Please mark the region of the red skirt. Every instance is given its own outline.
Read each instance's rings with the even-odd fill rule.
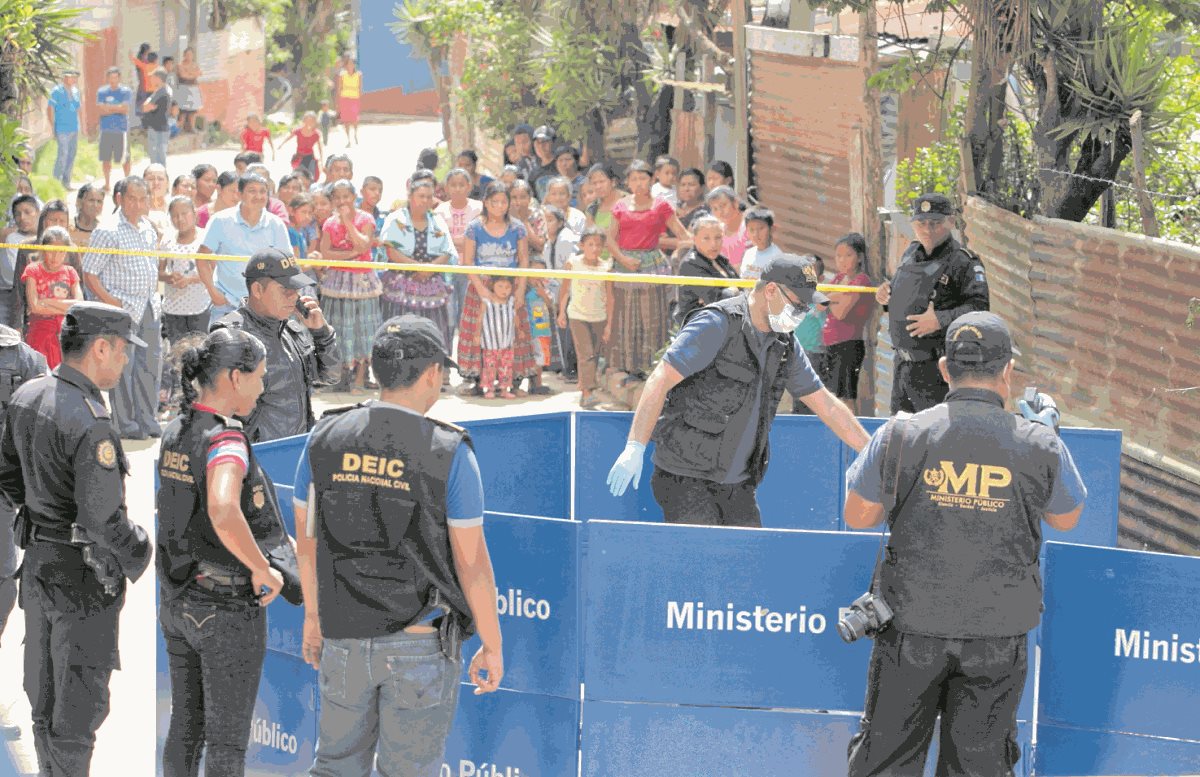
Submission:
[[[466,379],[478,379],[482,370],[481,323],[483,304],[473,284],[468,285],[458,332],[458,345],[456,357],[460,374]],[[523,307],[516,311],[513,368],[513,375],[517,380],[539,374],[541,369],[534,359],[528,310]],[[490,287],[491,279],[485,277],[485,283]]]
[[[338,119],[343,124],[355,124],[359,122],[360,98],[356,98],[338,97]]]
[[[49,369],[55,369],[62,361],[59,334],[64,316],[59,316],[40,318],[31,318],[28,324],[25,338],[26,344],[38,352],[45,356]]]

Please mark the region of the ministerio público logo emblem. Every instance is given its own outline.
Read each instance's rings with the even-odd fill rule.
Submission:
[[[1008,468],[996,465],[983,465],[975,463],[967,463],[960,468],[954,461],[941,460],[938,467],[924,470],[923,479],[929,499],[939,506],[981,510],[985,512],[995,512],[1005,507],[1010,499],[1008,488],[1012,482],[1012,474]]]

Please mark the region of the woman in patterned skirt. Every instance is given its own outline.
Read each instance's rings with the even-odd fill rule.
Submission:
[[[385,220],[381,235],[390,263],[424,263],[442,265],[457,263],[458,255],[448,226],[432,209],[434,204],[434,184],[426,178],[412,182],[408,195],[408,205],[393,212]],[[408,272],[389,270],[382,274],[383,292],[381,305],[384,321],[398,315],[412,313],[429,319],[439,328],[446,343],[451,343],[451,313],[453,289],[442,273],[426,272]]]
[[[330,186],[330,198],[334,212],[323,224],[319,250],[325,260],[362,262],[362,268],[329,267],[321,279],[321,306],[327,319],[337,332],[347,376],[354,374],[352,392],[375,386],[366,382],[374,335],[381,323],[379,300],[382,289],[380,281],[371,264],[371,247],[374,236],[375,222],[371,215],[355,208],[355,190],[351,181],[339,180]]]
[[[680,223],[673,206],[665,200],[656,200],[651,193],[653,170],[645,161],[636,160],[627,168],[626,183],[631,193],[612,206],[612,221],[608,229],[608,245],[614,259],[614,272],[666,275],[671,271],[670,261],[657,246],[668,229],[679,240],[691,241],[692,236]],[[624,287],[617,297],[610,344],[609,365],[627,375],[626,380],[643,380],[654,364],[655,356],[667,342],[670,323],[669,299],[675,294],[673,288],[660,284],[617,284],[616,288]]]
[[[484,213],[467,227],[461,264],[502,268],[528,268],[529,258],[526,227],[509,215],[510,201],[507,187],[501,181],[494,181],[485,188]],[[482,367],[480,324],[483,298],[497,301],[491,290],[491,279],[486,276],[471,275],[460,322],[457,355],[460,373],[467,382],[463,390],[467,393],[482,395],[478,382]],[[516,278],[514,285],[513,299],[517,308],[513,374],[516,385],[525,377],[532,377],[541,369],[534,359],[529,321],[525,308],[526,278]]]

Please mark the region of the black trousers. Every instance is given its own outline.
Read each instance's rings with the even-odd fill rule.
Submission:
[[[171,686],[172,711],[163,754],[163,777],[197,777],[202,754],[205,758],[205,777],[243,777],[245,770],[246,751],[266,648],[266,611],[253,603],[189,588],[173,599],[160,601],[159,617],[168,655]]]
[[[852,738],[849,748],[849,777],[921,777],[936,720],[941,715],[937,777],[1011,777],[1021,752],[1016,740],[1016,715],[1027,673],[1027,636],[978,639],[948,639],[901,633],[891,627],[876,637],[870,661],[865,709],[859,732]]]
[[[651,480],[651,488],[657,502],[663,511],[667,523],[761,528],[761,519],[756,497],[756,488],[749,480],[735,484],[722,484],[703,479],[677,475],[655,467]]]
[[[942,402],[950,389],[938,370],[938,358],[917,362],[904,361],[897,354],[894,361],[893,381],[890,408],[892,415],[900,411],[914,413],[928,409]]]
[[[124,601],[124,584],[115,597],[106,594],[91,569],[84,564],[80,548],[34,540],[25,551],[20,580],[20,602],[25,614],[24,686],[32,709],[34,744],[41,775],[52,777],[88,777],[95,741],[95,733],[109,712],[109,681],[113,670],[119,667],[117,644],[119,614]]]

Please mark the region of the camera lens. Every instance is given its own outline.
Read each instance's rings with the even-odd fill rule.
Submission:
[[[837,630],[841,638],[847,643],[851,643],[865,635],[869,620],[866,614],[862,611],[856,608],[850,612],[842,619],[837,624]]]

